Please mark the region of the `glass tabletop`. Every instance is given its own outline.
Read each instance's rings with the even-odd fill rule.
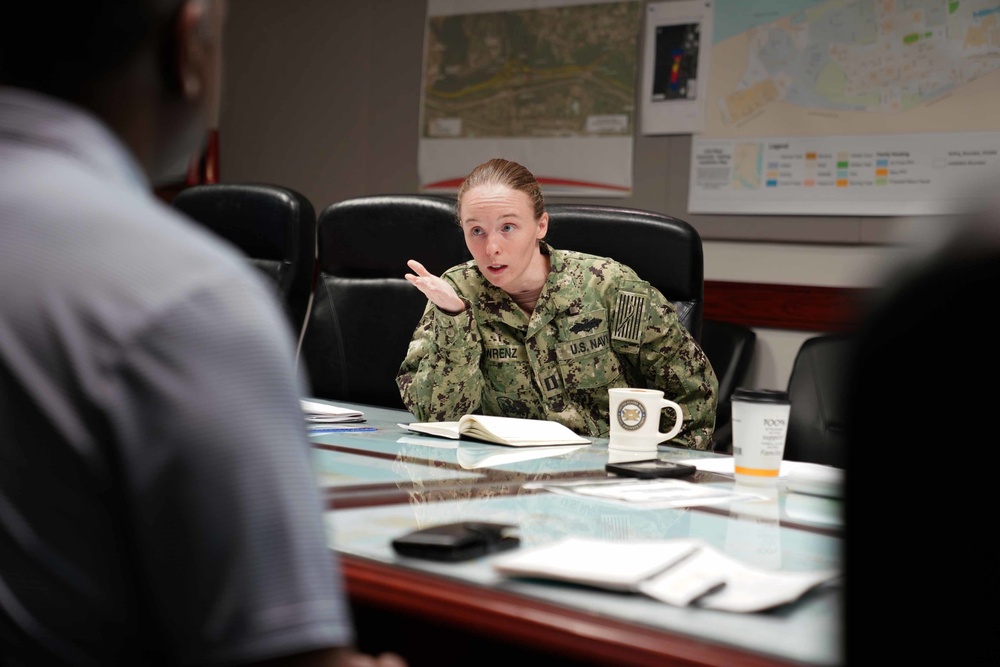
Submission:
[[[593,438],[591,445],[520,448],[413,434],[400,425],[414,420],[407,412],[346,403],[363,411],[370,430],[312,435],[320,481],[329,495],[331,511],[326,514],[332,547],[342,554],[402,569],[441,577],[485,590],[511,592],[595,615],[659,629],[797,663],[824,665],[839,664],[841,591],[837,583],[825,584],[793,603],[765,613],[730,613],[690,607],[678,608],[638,595],[623,595],[571,586],[506,578],[494,572],[488,556],[464,563],[444,563],[401,557],[390,548],[392,539],[412,530],[442,523],[471,520],[515,525],[524,547],[552,542],[563,537],[580,536],[618,541],[695,537],[748,566],[782,571],[840,569],[842,542],[842,508],[840,499],[791,493],[781,481],[772,489],[742,488],[716,465],[684,479],[703,489],[716,489],[727,500],[703,505],[664,508],[551,490],[551,485],[615,480],[603,469],[610,456],[607,439]],[[695,462],[727,456],[660,445],[657,458]]]

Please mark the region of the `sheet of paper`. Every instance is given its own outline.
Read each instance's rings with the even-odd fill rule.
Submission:
[[[670,569],[639,584],[639,590],[649,596],[671,604],[678,598],[674,588],[688,586],[691,581],[723,579],[725,584],[695,600],[695,606],[718,610],[744,613],[762,611],[796,600],[809,590],[823,583],[840,577],[838,572],[829,570],[805,571],[766,570],[749,566],[705,544],[696,552]]]
[[[418,422],[407,424],[397,423],[397,425],[404,429],[436,437],[443,438],[458,439],[460,436],[458,421],[446,421],[444,422]]]
[[[675,606],[692,606],[741,613],[764,611],[796,600],[814,587],[839,580],[840,572],[835,570],[798,571],[764,569],[750,566],[698,539],[642,540],[614,541],[580,537],[567,537],[552,543],[524,549],[493,559],[492,566],[506,576],[549,579],[615,590],[636,592]]]
[[[812,463],[786,460],[782,461],[779,471],[779,479],[786,481],[790,491],[832,497],[841,497],[843,492],[844,471],[840,468]],[[725,474],[734,474],[734,460],[732,456],[706,458],[684,459],[683,463],[695,466],[698,470]]]
[[[834,467],[803,462],[789,462],[795,465],[788,471],[787,480],[788,490],[793,492],[835,498],[843,497],[844,470]]]
[[[495,559],[492,564],[495,569],[508,576],[539,577],[567,581],[615,590],[636,591],[640,582],[672,566],[696,550],[701,544],[695,540],[660,540],[617,542],[592,538],[570,537],[545,545],[521,550]]]
[[[629,479],[613,478],[605,480],[546,481],[526,483],[524,488],[537,488],[560,494],[585,497],[647,509],[660,509],[715,504],[755,498],[753,494],[711,487],[676,479]]]

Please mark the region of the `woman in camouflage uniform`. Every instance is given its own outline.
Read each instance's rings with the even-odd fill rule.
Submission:
[[[455,420],[470,412],[557,421],[584,435],[606,438],[609,432],[609,387],[656,387],[683,407],[684,427],[671,444],[698,449],[709,449],[717,405],[717,379],[705,354],[678,319],[673,304],[626,266],[608,258],[551,248],[544,240],[549,221],[538,181],[524,166],[502,159],[493,159],[475,168],[464,181],[458,193],[458,218],[473,260],[451,268],[438,278],[412,259],[405,277],[429,298],[396,379],[405,405],[421,421]]]

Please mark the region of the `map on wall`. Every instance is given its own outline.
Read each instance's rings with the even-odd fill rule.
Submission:
[[[716,0],[705,130],[693,140],[689,211],[697,213],[754,213],[892,215],[947,213],[961,211],[977,186],[1000,172],[1000,35],[1000,1],[889,0],[764,0],[748,3],[737,0]]]
[[[703,131],[705,114],[703,83],[708,79],[710,48],[702,48],[703,37],[707,45],[711,37],[712,0],[673,0],[646,4],[646,17],[644,69],[642,82],[641,107],[642,130],[644,134],[688,134]]]
[[[637,46],[641,16],[641,2],[538,2],[482,0],[459,2],[429,0],[425,41],[418,166],[422,191],[454,192],[472,167],[492,157],[505,157],[524,164],[536,175],[547,194],[628,196],[631,186]]]

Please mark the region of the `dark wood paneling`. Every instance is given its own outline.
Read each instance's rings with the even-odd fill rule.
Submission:
[[[737,323],[745,326],[818,332],[837,332],[850,330],[857,322],[871,289],[720,281],[706,281],[704,318]]]

